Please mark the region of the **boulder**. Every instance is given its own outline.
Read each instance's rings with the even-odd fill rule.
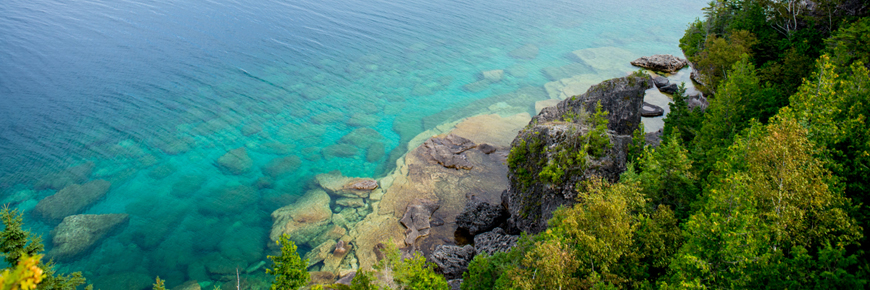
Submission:
[[[499,82],[503,79],[504,71],[502,70],[487,70],[489,71],[484,71],[481,73],[482,79],[490,82],[491,83]]]
[[[477,148],[482,152],[486,154],[490,154],[496,151],[497,149],[497,148],[489,144],[484,143],[477,146]]]
[[[111,183],[104,180],[95,180],[82,185],[74,184],[69,185],[56,193],[39,201],[33,211],[36,216],[50,223],[56,223],[68,216],[80,213],[93,204],[104,197],[110,188]]]
[[[96,215],[86,214],[84,215],[75,215],[64,218],[62,222],[51,231],[53,247],[48,256],[59,261],[69,261],[81,255],[86,253],[97,245],[106,237],[127,225],[129,221],[129,215],[125,214],[104,214]]]
[[[436,273],[442,274],[447,280],[462,278],[462,274],[467,271],[468,266],[475,254],[475,249],[470,245],[466,245],[463,247],[452,245],[438,245],[428,258],[428,260],[435,264],[438,267],[435,269]]]
[[[319,185],[331,195],[340,197],[359,198],[364,198],[368,197],[372,190],[377,189],[378,185],[377,181],[369,178],[356,178],[343,176],[340,171],[333,171],[331,172],[317,175],[315,178]]]
[[[669,85],[670,83],[669,79],[665,77],[661,76],[657,76],[653,78],[654,83],[657,88],[661,88]]]
[[[546,223],[552,216],[552,211],[561,206],[570,206],[576,203],[577,190],[575,186],[595,176],[615,183],[626,168],[626,149],[631,140],[631,135],[641,122],[640,112],[646,90],[652,87],[652,79],[646,74],[632,74],[625,77],[608,80],[590,88],[585,94],[564,100],[555,106],[543,109],[518,135],[511,144],[513,152],[509,158],[509,172],[510,188],[502,194],[502,203],[509,213],[508,225],[511,232],[520,231],[531,233],[538,233],[546,228]],[[555,182],[551,182],[538,178],[544,166],[564,152],[583,150],[582,145],[571,140],[583,140],[591,129],[586,117],[595,113],[597,104],[601,104],[601,109],[608,112],[606,137],[610,143],[610,147],[600,148],[599,153],[587,155],[583,161],[587,165],[581,169],[571,169]]]
[[[696,94],[691,94],[686,98],[687,105],[690,110],[693,110],[697,108],[701,110],[701,111],[705,111],[709,104],[706,97],[705,97],[699,92],[694,93]]]
[[[509,235],[501,228],[496,228],[489,232],[479,234],[474,237],[474,249],[477,254],[487,252],[490,256],[498,252],[508,252],[515,246],[519,238],[519,235]]]
[[[428,236],[430,228],[430,219],[432,215],[440,206],[437,202],[423,199],[416,199],[408,205],[404,214],[400,221],[407,229],[405,233],[406,237],[404,241],[408,245],[414,246],[418,238]]]
[[[310,251],[305,255],[303,259],[308,259],[308,268],[322,261],[328,257],[331,256],[335,246],[336,246],[336,242],[333,240],[327,240]]]
[[[461,284],[463,283],[463,279],[455,279],[447,281],[448,286],[450,290],[460,290],[461,288]]]
[[[539,53],[539,49],[536,45],[532,44],[526,44],[522,46],[509,52],[509,56],[519,59],[535,59]]]
[[[469,140],[449,133],[445,138],[433,137],[428,140],[421,145],[421,154],[428,157],[430,161],[437,163],[447,168],[464,169],[468,170],[473,167],[468,161],[464,152],[477,146]]]
[[[648,57],[646,56],[639,58],[631,62],[632,65],[655,71],[667,72],[668,73],[673,73],[688,65],[688,61],[684,59],[670,55],[654,55]]]
[[[507,217],[507,213],[501,205],[493,205],[474,197],[473,197],[466,203],[465,208],[456,218],[456,224],[458,228],[467,230],[470,235],[476,235],[483,232],[489,231],[498,226],[505,221]]]
[[[252,159],[248,155],[246,149],[242,147],[227,152],[217,160],[216,166],[223,171],[234,175],[238,175],[246,173],[250,171],[253,164]]]
[[[659,87],[659,91],[663,93],[670,94],[674,94],[678,89],[679,88],[677,84],[672,83],[663,87]]]
[[[60,190],[72,184],[80,184],[88,180],[88,178],[91,174],[95,165],[93,162],[87,162],[83,164],[69,168],[61,172],[49,174],[39,179],[34,186],[34,189],[39,190],[51,189]]]
[[[298,244],[305,244],[319,236],[325,230],[332,216],[332,212],[329,207],[330,199],[329,195],[323,190],[311,190],[293,204],[275,210],[271,215],[273,222],[270,238],[273,242],[277,241],[283,234],[288,234],[291,240]]]
[[[640,115],[644,117],[654,117],[661,116],[665,113],[664,112],[663,108],[660,107],[655,105],[644,102],[640,112]]]
[[[695,82],[703,86],[706,86],[706,81],[699,71],[697,69],[693,68],[692,67],[692,71],[690,74],[690,79]]]
[[[282,176],[295,170],[301,165],[301,159],[297,156],[288,156],[286,157],[282,157],[276,158],[267,163],[262,169],[262,173],[266,176],[276,178]]]
[[[660,129],[658,131],[646,133],[644,137],[645,137],[645,144],[651,146],[649,147],[655,148],[659,146],[662,140],[661,138],[662,138],[663,131],[664,130]]]
[[[353,271],[345,275],[336,281],[336,284],[341,284],[349,286],[351,285],[352,281],[356,274],[356,271]]]

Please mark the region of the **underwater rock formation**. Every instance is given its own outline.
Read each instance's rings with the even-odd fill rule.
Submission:
[[[235,175],[238,175],[246,173],[250,171],[253,164],[252,159],[248,155],[246,149],[243,147],[229,151],[218,159],[216,164],[218,168],[225,172]]]
[[[640,112],[645,91],[653,86],[651,78],[647,75],[634,74],[625,77],[608,80],[589,89],[585,94],[564,100],[556,106],[543,109],[513,141],[511,154],[508,158],[510,187],[502,196],[502,201],[510,215],[508,222],[512,232],[524,231],[530,233],[536,233],[546,229],[546,221],[552,217],[552,211],[563,205],[568,206],[575,203],[577,184],[594,177],[599,177],[614,182],[625,169],[627,145],[631,142],[631,135],[641,122]],[[599,102],[603,112],[607,112],[607,129],[601,137],[590,135],[594,128],[589,125]],[[592,136],[611,145],[599,144],[600,148],[584,148],[585,143],[576,140],[591,140]],[[578,158],[563,152],[587,152]],[[541,174],[545,168],[549,171]]]
[[[69,185],[54,194],[39,201],[33,212],[35,216],[51,223],[56,223],[68,216],[82,212],[87,208],[105,196],[111,186],[110,182],[103,180],[95,180],[82,185],[74,184]]]
[[[536,45],[532,44],[526,44],[522,46],[509,52],[509,56],[519,59],[535,59],[539,53],[539,49]]]
[[[60,190],[72,184],[80,184],[88,180],[88,178],[91,174],[95,165],[93,162],[88,162],[83,164],[69,168],[61,172],[49,174],[40,179],[34,186],[34,189],[39,190],[49,189]]]
[[[50,257],[59,261],[68,261],[80,255],[84,254],[94,247],[103,239],[112,233],[127,225],[129,221],[129,215],[125,214],[106,214],[94,215],[87,214],[83,215],[75,215],[64,218],[62,222],[51,231],[52,241],[54,246],[48,254]]]
[[[333,212],[329,209],[330,197],[322,190],[311,190],[293,204],[280,208],[272,213],[273,224],[270,236],[272,246],[283,234],[288,234],[291,240],[298,244],[305,244],[319,236],[326,229]]]
[[[345,177],[338,171],[333,171],[331,172],[317,175],[315,178],[319,185],[331,195],[339,197],[358,198],[367,198],[372,191],[378,187],[377,181],[369,178],[361,178]]]

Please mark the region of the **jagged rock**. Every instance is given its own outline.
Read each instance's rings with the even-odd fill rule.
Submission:
[[[322,190],[311,190],[293,204],[280,208],[272,213],[273,224],[270,237],[273,243],[279,239],[281,235],[288,234],[291,240],[298,244],[304,244],[317,237],[324,231],[332,216],[332,212],[329,207],[330,199],[329,195]]]
[[[451,245],[438,245],[432,253],[429,258],[430,261],[437,265],[436,272],[443,275],[448,280],[459,278],[461,278],[463,273],[467,271],[468,265],[475,255],[475,249],[470,245],[466,245],[462,247]]]
[[[104,238],[127,225],[129,221],[129,215],[125,214],[109,214],[93,215],[88,214],[84,215],[75,215],[64,218],[62,222],[51,231],[52,241],[54,246],[48,255],[53,258],[59,261],[68,261],[80,255],[84,254],[95,246]]]
[[[359,178],[345,177],[338,171],[333,171],[331,172],[317,175],[315,178],[322,188],[332,195],[341,197],[358,198],[367,198],[372,191],[378,187],[377,181],[367,178]]]
[[[644,102],[640,112],[640,115],[644,117],[652,117],[661,116],[665,113],[664,112],[663,108],[660,107],[655,105]]]
[[[477,148],[482,152],[486,154],[490,154],[496,151],[497,150],[494,146],[484,143],[477,146]]]
[[[327,240],[310,251],[305,255],[303,259],[308,259],[308,268],[322,261],[328,257],[331,256],[335,246],[336,246],[336,242],[332,240]]]
[[[361,198],[340,198],[336,200],[336,204],[341,206],[348,207],[365,207],[366,205],[365,201]]]
[[[659,91],[663,93],[669,94],[673,94],[677,91],[679,87],[677,84],[672,83],[668,85],[663,87],[659,87]]]
[[[509,56],[519,59],[532,59],[536,58],[539,52],[539,48],[533,44],[526,44],[522,46],[509,52]]]
[[[709,105],[709,103],[706,97],[705,97],[699,92],[696,93],[688,96],[687,97],[687,105],[690,110],[695,110],[693,109],[699,108],[703,113]]]
[[[569,206],[576,203],[577,190],[574,186],[595,175],[614,183],[625,169],[626,157],[626,147],[631,143],[631,135],[641,122],[640,112],[646,90],[652,87],[652,80],[648,75],[633,74],[625,77],[609,80],[592,87],[585,94],[567,99],[555,106],[543,109],[512,142],[512,148],[523,147],[511,158],[509,174],[510,188],[502,194],[502,202],[510,215],[508,222],[511,232],[518,231],[536,233],[546,229],[546,221],[552,217],[552,212],[560,206]],[[587,166],[581,171],[567,172],[558,182],[549,182],[537,178],[545,165],[561,151],[566,150],[571,151],[582,150],[579,143],[568,142],[572,140],[580,140],[591,130],[583,117],[593,115],[599,102],[603,111],[607,111],[608,122],[606,136],[609,140],[611,146],[598,155],[589,155],[584,161]]]
[[[657,148],[660,144],[662,140],[661,139],[664,130],[660,129],[658,131],[646,133],[644,137],[645,137],[645,143],[648,145],[653,148]]]
[[[463,281],[463,279],[456,279],[452,280],[449,280],[447,283],[450,288],[450,290],[459,290],[461,289],[461,285]]]
[[[492,255],[498,252],[509,252],[515,245],[519,238],[519,235],[509,235],[501,228],[495,228],[494,230],[485,233],[479,234],[474,237],[474,244],[475,252],[478,254],[485,252]]]
[[[56,193],[39,201],[33,211],[36,216],[51,223],[59,222],[66,217],[75,214],[83,212],[85,209],[104,197],[110,188],[111,183],[104,180],[95,180],[82,185],[74,184],[69,185]]]
[[[432,215],[440,206],[437,202],[421,199],[416,199],[408,205],[405,213],[400,222],[407,228],[406,233],[405,243],[414,246],[416,241],[418,238],[428,236],[430,228],[430,219]]]
[[[468,161],[464,152],[476,146],[474,143],[467,139],[451,134],[450,134],[443,138],[433,137],[428,140],[421,145],[421,154],[428,157],[431,160],[447,168],[464,169],[468,170],[473,167]]]
[[[229,151],[217,160],[217,167],[223,171],[235,175],[243,174],[249,172],[253,164],[252,159],[248,155],[246,149],[243,147]]]
[[[271,177],[276,178],[284,175],[297,169],[301,164],[301,159],[297,156],[288,156],[286,157],[276,158],[267,163],[262,169],[263,174]]]
[[[343,240],[341,240],[335,245],[335,249],[332,254],[325,258],[323,262],[325,264],[321,271],[338,272],[341,265],[346,256],[348,256],[351,250],[352,246]]]
[[[507,213],[501,205],[492,205],[483,200],[472,197],[466,204],[463,212],[456,216],[456,223],[458,228],[466,229],[470,235],[474,235],[491,230],[504,222],[507,217]]]
[[[631,62],[632,65],[656,71],[660,71],[664,72],[673,73],[688,65],[688,61],[684,59],[670,55],[654,55],[652,56],[639,58]]]
[[[34,185],[34,189],[39,190],[49,189],[60,190],[72,184],[80,184],[88,180],[88,178],[91,174],[95,165],[93,162],[85,162],[87,163],[72,167],[58,173],[49,174],[43,177]]]
[[[692,72],[690,74],[690,79],[703,86],[706,86],[706,82],[703,77],[698,70],[693,67],[692,70]]]
[[[655,85],[657,88],[661,88],[669,85],[670,83],[669,79],[665,77],[661,76],[657,76],[653,78],[653,81]]]
[[[499,82],[503,79],[504,71],[502,70],[491,70],[487,71],[484,71],[481,73],[482,79],[490,82],[491,83]]]

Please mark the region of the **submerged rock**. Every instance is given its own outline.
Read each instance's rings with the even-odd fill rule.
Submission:
[[[488,81],[492,83],[499,82],[502,80],[504,74],[504,70],[490,70],[488,71],[484,71],[480,74],[482,75],[482,79]]]
[[[328,240],[319,245],[310,251],[305,255],[303,259],[308,259],[308,268],[322,261],[328,257],[332,255],[333,250],[336,245],[336,242],[332,240]]]
[[[564,100],[556,106],[543,109],[513,141],[512,156],[509,160],[509,170],[510,188],[502,194],[502,202],[510,215],[508,221],[511,231],[540,232],[546,228],[546,221],[552,217],[552,211],[561,206],[569,206],[576,203],[577,190],[576,185],[594,176],[615,182],[626,167],[626,148],[631,142],[631,135],[638,127],[641,121],[640,111],[645,93],[652,85],[652,81],[648,75],[633,74],[626,77],[609,80],[592,87],[585,94]],[[607,131],[604,136],[610,144],[609,148],[596,148],[581,161],[587,166],[550,179],[538,178],[544,167],[551,162],[561,162],[556,159],[560,152],[581,150],[582,144],[570,140],[585,140],[591,129],[586,120],[595,112],[598,103],[607,114]]]
[[[85,209],[104,197],[111,186],[110,182],[103,180],[96,180],[81,185],[73,184],[66,187],[56,193],[41,200],[34,209],[34,214],[38,217],[51,223],[59,222],[66,217],[75,214],[83,212]]]
[[[491,230],[505,221],[507,217],[507,213],[501,205],[492,205],[483,200],[472,197],[466,204],[464,209],[460,214],[456,216],[456,223],[458,228],[467,230],[469,234],[474,235]]]
[[[536,45],[532,44],[526,44],[522,46],[509,52],[509,56],[519,59],[535,59],[539,53],[539,49]]]
[[[266,176],[276,178],[282,176],[295,170],[301,165],[301,159],[297,156],[289,156],[285,157],[276,158],[267,163],[262,169],[262,173]]]
[[[343,176],[340,171],[333,171],[333,172],[317,175],[315,178],[322,188],[332,195],[343,197],[358,198],[365,198],[369,196],[370,192],[378,187],[377,181],[367,178],[355,178]]]
[[[366,205],[365,201],[361,198],[338,198],[340,199],[336,200],[336,204],[341,206],[348,207],[365,207]]]
[[[660,71],[669,73],[673,73],[688,65],[687,60],[671,55],[655,55],[647,57],[646,55],[631,62],[632,65],[656,71]]]
[[[330,199],[329,195],[323,190],[311,190],[293,204],[275,210],[271,215],[273,222],[270,238],[273,242],[277,241],[283,234],[289,235],[291,240],[299,244],[304,244],[314,239],[324,231],[332,216],[332,212],[329,207]]]
[[[54,246],[48,255],[54,259],[61,261],[68,261],[80,255],[85,253],[97,245],[103,238],[121,228],[127,224],[129,220],[129,215],[125,214],[103,214],[99,215],[75,215],[64,218],[62,222],[51,231],[52,241]]]
[[[468,161],[466,156],[462,153],[477,146],[468,139],[451,134],[443,138],[433,137],[428,140],[421,145],[422,154],[429,157],[431,161],[438,163],[447,168],[464,169],[468,170],[473,167]]]
[[[199,212],[204,214],[213,215],[223,215],[240,213],[250,208],[247,208],[258,200],[258,192],[253,186],[241,185],[233,186],[225,185],[218,188],[214,189],[204,201],[200,203]]]
[[[475,254],[474,246],[466,245],[462,247],[451,245],[438,245],[429,257],[429,260],[437,265],[436,272],[443,275],[447,280],[461,278],[463,273],[467,271],[469,263],[473,258]]]
[[[34,189],[39,190],[49,189],[60,190],[72,184],[80,184],[88,180],[88,178],[91,174],[95,165],[93,162],[85,162],[87,163],[72,167],[58,173],[49,174],[40,179],[34,186]]]
[[[250,171],[254,161],[249,157],[245,148],[237,148],[226,153],[217,160],[217,167],[223,171],[234,175],[238,175],[246,173]]]
[[[415,246],[417,239],[429,235],[430,223],[430,219],[432,215],[440,206],[437,202],[421,199],[416,199],[408,205],[404,215],[400,221],[407,229],[406,234],[405,243],[408,245]]]

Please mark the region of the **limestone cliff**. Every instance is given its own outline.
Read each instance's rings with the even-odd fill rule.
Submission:
[[[591,87],[585,94],[560,101],[556,106],[543,109],[518,135],[511,144],[512,148],[508,159],[510,188],[502,194],[502,202],[510,215],[508,223],[512,232],[523,231],[534,234],[545,229],[547,220],[552,217],[552,212],[560,206],[575,204],[576,186],[595,175],[616,182],[626,167],[626,152],[631,140],[631,135],[641,122],[640,112],[645,90],[651,88],[653,83],[648,75],[633,74],[622,78],[612,79]],[[596,106],[600,103],[602,112],[606,112],[607,127],[600,126],[596,129],[596,121],[603,123],[603,114],[596,115]]]

